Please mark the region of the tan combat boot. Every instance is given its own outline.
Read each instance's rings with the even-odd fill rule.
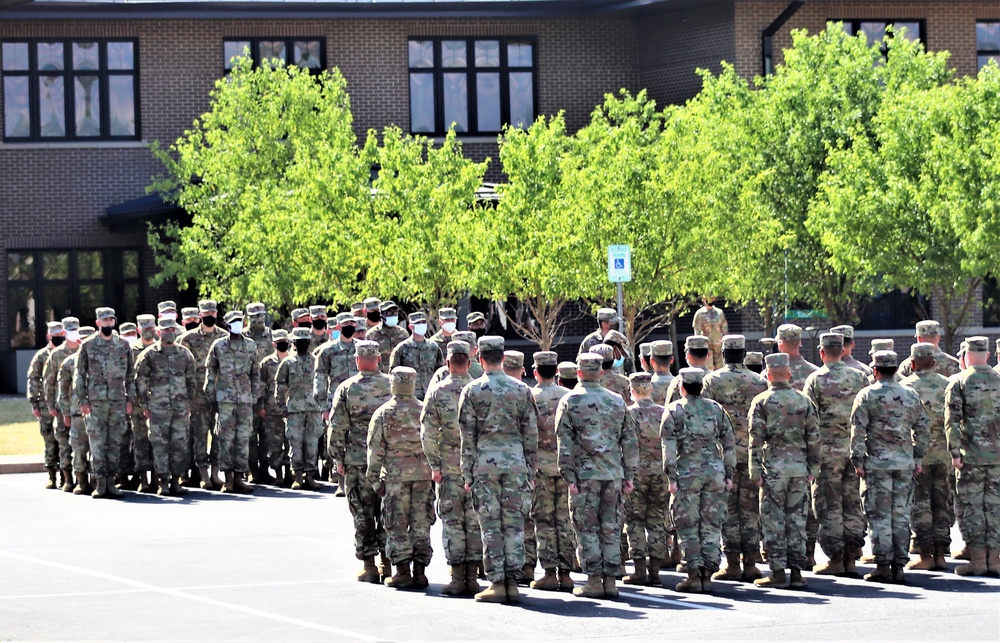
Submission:
[[[808,585],[802,576],[802,571],[796,568],[791,568],[790,572],[789,587],[799,589],[804,588]]]
[[[357,574],[357,579],[359,582],[374,583],[379,583],[381,579],[379,572],[374,562],[374,557],[368,557],[363,560],[363,570]]]
[[[646,585],[648,582],[648,576],[646,570],[646,561],[645,557],[641,557],[634,560],[634,573],[623,577],[623,583],[630,585]]]
[[[94,498],[103,498],[107,493],[107,486],[108,488],[107,479],[105,476],[96,475],[95,487],[91,495]]]
[[[412,587],[414,589],[426,589],[429,585],[429,581],[425,573],[425,564],[414,562],[413,565],[413,571],[412,576],[413,580]]]
[[[970,550],[967,544],[960,550],[952,552],[952,557],[959,560],[971,560]]]
[[[815,555],[816,541],[813,539],[808,539],[807,544],[806,551],[807,561],[806,563],[809,569],[812,569],[816,564],[815,559]]]
[[[305,477],[304,481],[305,487],[309,490],[315,491],[319,491],[322,487],[315,479],[315,472],[310,471],[305,473]]]
[[[61,488],[63,492],[72,492],[74,487],[73,480],[73,473],[71,468],[63,468],[61,472],[63,479],[63,484]]]
[[[647,584],[650,586],[659,587],[661,586],[661,580],[659,575],[661,560],[656,558],[650,558],[647,570],[648,578]]]
[[[820,575],[843,576],[845,572],[844,563],[844,552],[831,552],[827,563],[813,566],[811,571],[815,574]]]
[[[911,536],[911,538],[909,542],[909,546],[908,553],[913,554],[919,554],[920,550],[919,546],[917,543],[915,538]]]
[[[570,570],[566,569],[559,569],[558,573],[559,583],[559,589],[572,591],[575,585],[570,573]]]
[[[170,491],[171,495],[178,496],[184,496],[188,495],[188,491],[184,487],[181,482],[180,476],[175,475],[171,477],[170,486]]]
[[[396,574],[384,580],[384,584],[388,587],[399,589],[407,589],[413,587],[413,578],[410,571],[410,562],[406,562],[396,564]]]
[[[465,593],[474,595],[479,592],[481,588],[477,579],[477,572],[480,565],[480,561],[473,561],[465,563]]]
[[[539,579],[531,582],[530,587],[534,589],[549,591],[554,591],[560,589],[559,579],[558,579],[556,568],[546,569],[544,575]]]
[[[114,477],[110,475],[107,479],[107,490],[106,495],[111,498],[116,499],[120,499],[124,497],[124,494],[114,482]]]
[[[890,564],[877,564],[876,570],[864,576],[864,580],[870,582],[889,583],[893,582],[892,572]]]
[[[970,562],[966,564],[960,565],[955,568],[955,573],[960,576],[985,576],[989,570],[987,565],[986,550],[974,547],[969,547]]]
[[[219,476],[220,470],[218,465],[212,465],[210,473],[211,477],[211,482],[217,490],[223,486],[223,480]]]
[[[292,473],[292,480],[291,489],[296,490],[300,490],[305,487],[303,479],[303,475],[301,471],[293,470]]]
[[[741,578],[742,582],[752,582],[763,577],[756,565],[760,557],[759,551],[755,550],[742,555],[743,568]]]
[[[456,565],[451,565],[451,582],[442,588],[441,593],[445,595],[456,596],[466,593],[466,564],[458,564]]]
[[[73,491],[73,495],[86,495],[90,493],[89,475],[86,471],[82,471],[76,473],[76,481],[77,483]]]
[[[909,570],[931,570],[935,568],[934,556],[935,548],[931,545],[921,545],[919,548],[919,559],[911,561],[906,564],[905,568]]]
[[[700,569],[702,585],[702,592],[707,593],[712,592],[712,573],[707,570],[702,568]]]
[[[726,567],[712,574],[711,579],[718,580],[737,581],[741,579],[742,575],[740,564],[740,555],[736,552],[726,552]]]
[[[505,584],[506,602],[511,603],[520,603],[521,597],[518,588],[519,579],[512,577],[505,578]]]
[[[171,496],[171,488],[170,477],[166,475],[161,475],[158,479],[157,495],[162,496]]]
[[[526,564],[523,565],[521,578],[516,580],[519,584],[530,586],[530,583],[534,581],[534,565]]]
[[[593,598],[599,598],[604,596],[604,587],[602,575],[598,574],[590,574],[585,585],[579,587],[575,587],[572,591],[573,595],[578,597]]]
[[[45,486],[45,489],[55,489],[58,487],[57,482],[57,470],[54,468],[47,469],[48,476],[48,480]]]
[[[503,603],[507,601],[506,585],[505,581],[500,581],[496,582],[492,582],[488,588],[474,595],[475,602],[498,603]]]
[[[619,591],[616,584],[617,583],[617,579],[615,575],[607,575],[603,577],[603,585],[604,595],[607,597],[615,598],[619,596]]]
[[[676,584],[675,591],[685,593],[700,593],[702,590],[702,580],[700,568],[689,568],[687,579]]]
[[[205,466],[198,467],[200,482],[200,488],[207,490],[217,490],[222,488],[221,480],[217,486],[213,482],[213,477],[209,472],[209,467]]]
[[[246,494],[253,494],[255,491],[255,487],[244,481],[242,473],[236,473],[234,476],[234,489],[237,493]]]
[[[947,565],[946,556],[948,552],[948,546],[939,544],[934,546],[934,566],[932,569],[936,571],[947,571]]]
[[[995,576],[1000,575],[1000,550],[989,549],[987,553],[986,561],[989,574]]]
[[[679,539],[675,531],[671,536],[671,540],[669,552],[669,560],[671,568],[675,568],[682,563],[682,553]]]
[[[754,581],[754,585],[758,587],[771,588],[789,588],[789,583],[784,569],[777,569],[772,571],[770,576],[758,579]]]
[[[391,577],[392,567],[391,563],[385,553],[380,553],[379,573],[382,582]]]
[[[236,493],[235,484],[235,475],[233,471],[224,471],[225,481],[222,490],[223,493]]]

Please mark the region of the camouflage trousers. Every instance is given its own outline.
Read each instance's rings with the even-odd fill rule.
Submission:
[[[367,480],[366,475],[367,465],[345,465],[345,493],[354,524],[356,557],[360,560],[376,556],[385,549],[385,531],[382,523],[381,500]]]
[[[54,419],[45,408],[40,408],[39,425],[40,434],[43,439],[44,445],[44,460],[45,468],[50,469],[54,469],[59,468],[59,443],[55,436],[54,423]]]
[[[905,565],[909,560],[910,521],[913,493],[913,470],[885,470],[867,469],[861,483],[861,491],[863,506],[868,522],[869,533],[876,564],[898,564]]]
[[[1000,550],[1000,465],[966,465],[957,472],[956,494],[959,526],[967,546],[992,550]]]
[[[277,413],[270,413],[263,419],[266,437],[266,444],[267,462],[276,472],[279,467],[288,466],[290,462],[288,441],[285,435],[285,420]]]
[[[621,563],[621,532],[624,519],[624,505],[621,479],[615,480],[582,480],[577,483],[579,493],[570,496],[570,512],[577,535],[577,551],[583,573],[590,575],[615,575]]]
[[[430,530],[435,521],[434,504],[434,483],[429,480],[385,484],[385,494],[382,500],[382,520],[386,534],[386,554],[392,564],[411,562],[426,565],[430,562],[433,550],[431,545]]]
[[[789,477],[765,474],[760,492],[760,506],[761,528],[765,552],[772,570],[791,568],[802,570],[807,568],[806,545],[806,524],[809,511],[809,484],[806,476]]]
[[[723,548],[726,553],[747,554],[759,552],[761,538],[760,527],[759,489],[749,478],[748,464],[744,462],[736,465],[732,488],[727,497],[727,514],[722,526],[723,534]]]
[[[151,443],[149,433],[149,427],[148,420],[144,418],[141,410],[132,414],[132,444],[134,471],[138,472],[154,470],[154,461]]]
[[[54,421],[54,435],[58,445],[58,460],[60,469],[72,469],[72,450],[70,442],[70,427],[66,425],[67,416],[57,412]]]
[[[211,454],[209,450],[209,436],[215,428],[216,418],[210,403],[204,393],[199,391],[191,403],[190,430],[189,446],[190,452],[189,459],[192,467],[206,467],[212,464],[218,464],[218,441],[213,439],[211,445]]]
[[[924,464],[922,472],[915,477],[914,495],[911,516],[911,529],[918,546],[929,547],[940,545],[947,549],[951,543],[951,527],[955,523],[954,498],[951,476],[952,464]]]
[[[123,477],[134,473],[134,467],[133,462],[134,458],[133,443],[133,432],[132,428],[133,420],[133,416],[126,416],[126,426],[125,433],[119,446],[119,454],[118,459],[119,465],[118,469],[115,473]]]
[[[481,561],[483,556],[483,547],[481,531],[477,515],[474,509],[471,493],[465,491],[462,475],[444,475],[437,487],[437,513],[442,522],[442,537],[445,556],[449,566]]]
[[[524,538],[525,564],[533,569],[537,563],[537,540],[536,527],[530,515],[530,511],[525,517],[524,522]]]
[[[532,492],[528,474],[490,474],[477,477],[471,486],[474,507],[480,521],[483,543],[484,565],[487,576],[491,582],[502,582],[507,578],[520,578],[525,561],[524,534],[524,522],[530,508]]]
[[[864,545],[865,531],[865,517],[861,506],[860,489],[860,481],[849,458],[845,457],[822,461],[820,472],[812,484],[813,508],[819,527],[817,538],[824,552],[833,560],[841,560],[845,549],[850,550]]]
[[[85,474],[89,468],[89,461],[90,449],[89,438],[86,429],[86,423],[83,415],[73,415],[71,418],[71,425],[69,431],[69,437],[72,453],[72,462],[73,470],[79,475]]]
[[[705,367],[710,371],[722,368],[725,364],[722,349],[722,344],[709,343],[709,352]]]
[[[150,409],[150,417],[148,421],[148,434],[156,475],[166,475],[179,476],[184,474],[191,465],[189,458],[190,449],[189,442],[189,412],[187,408],[167,408],[162,410]]]
[[[722,527],[727,509],[724,474],[722,471],[706,470],[696,476],[683,477],[677,480],[678,489],[672,500],[670,507],[682,551],[684,564],[690,569],[700,569],[714,572],[720,568]]]
[[[635,561],[649,557],[661,560],[667,556],[667,534],[665,518],[670,500],[669,485],[666,474],[658,474],[642,474],[636,479],[634,491],[625,497],[625,530],[629,547],[628,556]]]
[[[317,472],[317,447],[320,437],[323,433],[321,414],[317,412],[290,412],[287,417],[285,423],[285,435],[287,439],[290,455],[290,464],[293,471],[312,473]]]
[[[89,441],[93,473],[98,476],[108,477],[119,473],[121,447],[126,435],[126,423],[125,402],[100,400],[91,402],[91,414],[85,417],[86,430]]]
[[[576,540],[570,515],[570,502],[567,482],[560,476],[536,474],[530,514],[535,527],[538,557],[544,570],[561,569],[569,570],[573,568]]]
[[[250,471],[255,473],[260,469],[269,465],[268,454],[268,444],[265,424],[266,420],[260,416],[261,405],[255,403],[252,407],[252,431],[249,437],[248,452],[248,463]]]
[[[213,448],[217,444],[218,448],[212,450],[217,452],[218,464],[220,470],[227,472],[231,471],[239,473],[246,472],[248,467],[249,436],[252,431],[251,404],[237,404],[225,402],[218,402],[219,411],[213,436]]]

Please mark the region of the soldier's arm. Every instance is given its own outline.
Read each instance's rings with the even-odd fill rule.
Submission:
[[[213,344],[206,358],[206,372],[203,390],[211,403],[217,400],[217,390],[219,362],[216,348],[217,344]]]
[[[445,361],[444,356],[440,347],[435,344],[436,352],[436,357],[435,364],[434,368],[435,372],[442,367],[445,366]]]
[[[675,484],[677,479],[677,456],[676,433],[677,428],[670,408],[665,410],[661,419],[660,428],[660,434],[662,453],[662,467],[671,485]]]
[[[821,443],[819,429],[818,413],[814,404],[809,401],[805,419],[806,438],[807,450],[807,469],[810,475],[814,478],[818,476],[820,472],[821,452]]]
[[[139,404],[145,407],[148,407],[149,380],[150,372],[148,354],[142,353],[136,363],[135,372],[135,384],[136,398]]]
[[[313,396],[317,403],[322,404],[328,400],[331,365],[330,351],[324,350],[317,354],[315,361],[315,368],[313,386]]]
[[[928,449],[930,440],[930,426],[929,417],[922,403],[920,403],[918,396],[914,394],[915,401],[918,401],[914,410],[915,419],[912,432],[913,446],[913,454],[915,462],[915,466],[919,466]]]
[[[473,401],[468,397],[469,389],[467,385],[462,391],[460,396],[458,413],[461,438],[461,464],[462,472],[465,483],[471,485],[473,481],[473,475],[475,463],[478,456],[477,447],[478,431],[477,420]]]
[[[401,357],[399,347],[401,346],[398,344],[391,349],[389,360],[389,371],[396,367],[401,365]]]
[[[767,435],[766,426],[767,421],[766,406],[761,400],[755,398],[751,405],[748,415],[750,446],[750,456],[748,464],[750,480],[756,482],[762,479],[764,466],[764,455],[763,450]]]
[[[625,480],[629,480],[633,481],[638,477],[639,451],[637,434],[638,432],[636,419],[630,412],[626,411],[620,432],[619,445],[623,455],[623,459]]]
[[[867,455],[867,431],[870,420],[867,405],[867,389],[857,395],[852,408],[851,419],[851,460],[854,467],[859,470],[863,470]]]
[[[42,371],[42,401],[48,409],[52,410],[56,409],[56,388],[57,370],[52,356],[53,352],[46,361]]]
[[[700,310],[695,312],[694,317],[692,322],[692,326],[694,333],[700,335],[704,335],[704,323],[703,316]]]
[[[191,353],[187,350],[184,367],[184,375],[188,398],[189,403],[194,401],[198,388],[197,371],[195,359]]]
[[[126,353],[125,386],[126,386],[126,398],[127,402],[132,402],[136,399],[135,378],[134,359],[135,359],[133,351],[127,348]]]
[[[521,430],[523,438],[523,450],[525,461],[527,465],[529,473],[529,477],[533,477],[536,469],[536,463],[538,443],[538,415],[537,406],[533,397],[530,392],[525,387],[524,396],[526,399],[520,420]]]
[[[723,460],[726,480],[734,480],[735,474],[736,459],[735,448],[735,435],[733,423],[728,413],[720,406],[717,407],[718,411],[718,421],[719,433],[718,438],[723,450]]]
[[[250,378],[252,398],[255,400],[261,400],[264,394],[264,389],[265,389],[261,375],[260,366],[255,356],[251,360]]]
[[[441,428],[441,422],[437,404],[437,389],[433,388],[428,394],[420,416],[421,432],[420,436],[422,449],[430,467],[435,472],[440,472],[442,468],[442,460],[440,452]]]
[[[42,351],[38,351],[33,357],[29,365],[27,380],[27,398],[35,412],[39,410],[42,399],[42,391],[41,382],[43,366],[42,355]]]
[[[728,322],[723,310],[719,309],[721,335],[727,335],[729,332]]]
[[[86,343],[80,345],[73,375],[73,393],[78,401],[80,406],[90,406],[89,395],[87,389],[86,382],[89,372],[89,359],[86,349]]]
[[[57,390],[56,403],[59,410],[63,415],[70,415],[71,411],[71,390],[73,378],[73,370],[69,365],[71,362],[70,358],[67,358],[60,369],[57,381]]]
[[[289,370],[288,363],[283,360],[279,365],[276,373],[275,380],[274,403],[279,408],[282,415],[287,414],[287,409],[289,386]]]
[[[953,459],[961,457],[961,451],[963,447],[964,407],[963,391],[958,381],[952,381],[947,385],[945,396],[945,412],[944,419],[947,447]]]
[[[367,468],[366,477],[369,483],[380,495],[384,486],[381,476],[386,450],[385,431],[383,413],[376,412],[370,421],[367,438]]]
[[[350,423],[349,411],[347,405],[347,383],[342,383],[334,392],[331,412],[329,421],[328,442],[328,452],[339,463],[344,463],[346,452],[346,438]],[[277,392],[275,396],[277,402]]]
[[[575,450],[575,429],[569,408],[570,404],[568,397],[563,397],[558,404],[555,419],[557,439],[558,463],[560,474],[567,483],[575,485],[578,481],[576,469]]]

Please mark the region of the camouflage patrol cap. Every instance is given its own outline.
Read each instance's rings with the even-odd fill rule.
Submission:
[[[788,368],[790,365],[789,355],[785,353],[774,353],[765,356],[765,363],[768,368]]]
[[[161,314],[165,312],[172,311],[176,312],[177,306],[175,302],[171,300],[167,300],[158,303],[158,314]]]
[[[281,329],[276,329],[278,330],[273,330],[271,334],[272,338],[272,343],[276,343],[279,341],[289,341],[289,335],[287,330]]]
[[[292,310],[290,315],[293,322],[297,322],[302,319],[309,316],[309,312],[308,309],[302,308],[299,308]]]
[[[335,320],[337,325],[342,325],[345,323],[355,324],[354,317],[351,312],[341,312],[336,315]]]
[[[96,328],[92,326],[80,326],[79,329],[79,333],[80,339],[84,339],[93,336],[96,332]]]
[[[198,306],[200,313],[217,313],[218,309],[217,302],[213,300],[206,299],[198,301]]]
[[[126,322],[119,325],[119,334],[123,335],[128,334],[138,334],[138,329],[136,324],[131,322]]]
[[[359,330],[367,330],[367,318],[361,316],[354,317],[354,322],[356,326]]]
[[[114,309],[109,307],[100,307],[95,310],[97,320],[99,320],[116,318],[116,313]]]
[[[963,340],[960,345],[960,348],[957,354],[957,357],[963,357],[968,351],[968,346],[967,341]],[[1000,339],[998,339],[998,346],[1000,346]]]
[[[597,317],[598,321],[605,322],[609,322],[617,320],[617,310],[610,308],[600,308],[597,312]]]
[[[562,379],[576,379],[578,375],[577,371],[578,367],[576,363],[568,361],[558,363],[557,370],[558,376]]]
[[[242,321],[244,317],[242,310],[232,310],[226,313],[223,320],[225,324],[229,324],[233,322],[238,320]]]
[[[485,313],[479,312],[472,312],[467,315],[466,320],[467,324],[471,324],[480,321],[486,321]]]
[[[651,355],[655,357],[666,357],[673,356],[673,343],[668,340],[661,340],[652,343],[651,350]]]
[[[699,335],[693,335],[687,337],[685,341],[685,350],[702,349],[708,349],[710,346],[709,338],[707,336]]]
[[[380,312],[385,313],[393,309],[398,309],[398,305],[394,301],[390,300],[382,301],[379,307]]]
[[[747,352],[744,358],[744,364],[748,366],[755,365],[763,365],[764,356],[762,352],[755,351]]]
[[[558,353],[551,351],[536,351],[533,355],[533,366],[556,366],[558,363]]]
[[[940,325],[937,321],[931,320],[922,320],[924,321],[917,322],[915,326],[915,337],[935,337],[940,335]]]
[[[397,366],[391,370],[390,375],[391,381],[390,385],[392,394],[404,396],[410,396],[414,395],[416,385],[417,373],[415,369],[403,366]]]
[[[182,309],[181,314],[182,319],[188,319],[195,318],[199,317],[199,308],[195,307],[186,307]]]
[[[51,321],[47,323],[47,333],[52,334],[64,332],[64,328],[63,324],[59,321]]]
[[[136,317],[137,327],[140,329],[148,329],[155,328],[157,319],[153,315],[147,314],[143,314]]]
[[[369,340],[360,340],[354,342],[357,356],[367,358],[380,357],[379,343]]]
[[[894,340],[890,339],[872,339],[869,355],[873,356],[877,351],[884,350],[893,350],[894,346]]]
[[[410,324],[415,324],[421,322],[426,322],[426,314],[418,311],[408,314],[408,320]]]
[[[438,319],[457,319],[457,309],[450,307],[439,308]]]
[[[984,336],[975,336],[966,338],[967,348],[967,352],[988,352],[988,338]]]
[[[934,357],[935,353],[935,347],[932,343],[920,342],[911,345],[910,350],[910,354],[911,358],[924,357]]]
[[[727,335],[722,338],[722,350],[736,350],[745,349],[746,338],[742,335],[734,334],[732,335]]]
[[[381,302],[378,298],[374,297],[370,297],[363,300],[363,306],[364,310],[369,311],[374,311],[379,310]]]
[[[801,340],[802,332],[802,328],[794,324],[783,324],[778,327],[776,336],[779,341],[792,341]]]
[[[309,328],[301,327],[297,327],[292,329],[291,333],[291,337],[293,341],[298,340],[311,340],[312,330]]]
[[[363,312],[365,306],[363,302],[355,302],[351,304],[350,311],[353,315],[357,316]]]
[[[581,353],[577,358],[578,369],[583,372],[592,373],[600,372],[603,368],[603,358],[599,355],[595,353]]]
[[[327,318],[327,307],[323,305],[313,305],[308,308],[309,315],[314,318],[319,317]]]
[[[627,349],[629,345],[627,338],[621,333],[615,330],[610,330],[604,337],[603,343],[623,349]]]
[[[453,340],[448,342],[447,347],[447,354],[449,355],[459,354],[468,356],[471,355],[472,347],[468,342],[459,340]]]
[[[838,333],[844,336],[846,342],[848,340],[853,341],[854,337],[854,327],[849,325],[842,325],[831,328],[829,332],[834,333]]]
[[[705,375],[706,374],[704,370],[700,368],[687,367],[687,368],[680,369],[679,373],[682,383],[693,384],[702,383]]]
[[[478,339],[478,348],[480,352],[497,351],[503,351],[505,346],[504,338],[500,336],[489,335],[485,335]]]
[[[475,349],[477,343],[477,339],[475,333],[471,331],[457,331],[452,334],[452,340],[463,341],[469,344],[471,349]]]
[[[523,352],[515,350],[504,350],[503,367],[514,369],[523,368],[524,360],[524,356]]]
[[[79,330],[80,324],[79,319],[75,317],[69,316],[71,317],[65,317],[61,320],[64,330],[69,331]]]
[[[639,348],[640,356],[647,358],[651,355],[652,343],[650,342],[639,343]]]
[[[630,387],[636,390],[647,389],[651,387],[651,376],[649,373],[641,372],[637,372],[629,375]]]
[[[256,302],[254,303],[248,304],[246,311],[247,315],[253,317],[251,316],[266,315],[266,305],[260,302]]]
[[[842,348],[844,345],[844,336],[839,333],[834,333],[824,333],[820,335],[819,340],[821,346],[825,348],[834,348],[838,347]]]
[[[889,368],[897,367],[898,363],[897,354],[891,350],[879,350],[874,355],[874,362],[876,367]]]
[[[170,329],[175,330],[183,330],[176,320],[169,318],[161,318],[156,324],[156,328],[161,331]]]
[[[614,347],[608,344],[601,343],[593,346],[589,349],[589,352],[601,356],[604,361],[610,361],[614,360]]]

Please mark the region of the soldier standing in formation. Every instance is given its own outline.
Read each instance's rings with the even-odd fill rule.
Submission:
[[[42,371],[42,397],[43,405],[52,417],[54,422],[53,433],[58,446],[58,464],[62,480],[62,490],[68,492],[73,490],[72,454],[69,437],[70,427],[68,415],[62,411],[57,402],[58,392],[57,380],[59,372],[64,361],[79,349],[79,320],[75,317],[66,317],[61,320],[64,334],[62,342],[57,335],[49,340],[55,348],[51,351]],[[51,475],[49,483],[54,482]]]
[[[416,391],[415,396],[421,400],[425,397],[427,388],[433,376],[438,369],[444,366],[444,358],[437,344],[427,340],[428,326],[425,313],[415,312],[408,315],[409,327],[412,334],[408,337],[394,346],[390,356],[390,369],[400,366],[404,366],[415,370],[417,374]]]
[[[148,422],[144,407],[138,397],[133,405],[130,417],[132,447],[129,451],[123,450],[122,457],[131,457],[134,467],[130,468],[138,482],[138,491],[146,493],[155,493],[157,484],[152,448],[150,441]],[[157,337],[157,319],[152,315],[138,315],[136,324],[140,339],[132,344],[133,362],[137,362],[139,355],[147,348],[155,344]]]
[[[390,367],[390,359],[393,349],[407,339],[410,335],[403,328],[399,327],[399,307],[392,301],[385,301],[378,304],[381,322],[372,327],[370,323],[366,335],[366,339],[378,343],[381,357],[380,368],[383,373],[387,373]]]
[[[455,338],[454,334],[457,330],[457,312],[455,308],[449,307],[439,309],[438,321],[440,329],[428,339],[437,346],[443,356],[447,349],[447,344]]]
[[[728,324],[724,311],[714,306],[715,297],[707,296],[703,298],[704,305],[695,313],[693,320],[693,329],[696,335],[703,335],[709,338],[709,353],[705,368],[710,371],[723,367],[722,344],[722,338],[729,333]]]
[[[621,320],[614,308],[600,308],[597,313],[597,318],[599,325],[598,329],[585,337],[578,350],[578,355],[588,352],[597,344],[606,343],[608,333],[612,331],[618,332],[621,327]],[[621,364],[615,372],[621,375],[627,376],[635,371],[634,357],[625,349],[623,351]],[[624,338],[619,331],[619,337]]]
[[[326,403],[341,383],[357,373],[355,344],[358,321],[351,313],[339,313],[335,319],[340,333],[315,351],[316,360],[314,390],[314,396],[323,409],[322,418],[324,424],[328,427],[330,410]],[[343,476],[336,472],[332,456],[327,452],[328,467],[337,484],[336,496],[345,497]]]
[[[651,399],[655,404],[665,405],[667,394],[670,384],[674,378],[670,370],[674,360],[673,355],[673,343],[667,340],[661,340],[652,343],[650,351],[650,365],[652,369],[651,385],[652,391]]]
[[[189,443],[191,451],[189,459],[192,474],[184,478],[183,483],[189,485],[193,483],[195,470],[197,471],[202,489],[221,489],[223,485],[222,481],[218,476],[218,441],[213,439],[210,454],[209,447],[209,435],[215,429],[216,415],[213,404],[204,391],[204,384],[206,376],[206,360],[214,342],[226,336],[227,332],[217,326],[218,309],[215,300],[200,300],[198,305],[201,322],[199,326],[182,334],[177,342],[191,352],[195,360],[199,389],[192,404],[190,427],[191,434]]]
[[[764,369],[764,356],[762,352],[756,351],[747,351],[744,360],[744,366],[750,371],[756,374],[762,374]]]
[[[292,484],[288,443],[285,434],[285,422],[282,414],[283,410],[276,398],[276,374],[281,363],[289,354],[291,344],[288,332],[282,328],[271,332],[273,352],[260,362],[260,372],[264,384],[263,402],[261,403],[266,437],[267,460],[270,466],[275,472],[275,482],[278,486],[287,487]],[[321,406],[325,407],[325,398]]]
[[[40,432],[44,442],[44,461],[48,476],[47,489],[57,489],[57,472],[59,468],[59,444],[55,434],[54,419],[44,401],[43,370],[53,351],[65,341],[65,332],[61,322],[51,321],[47,326],[46,345],[35,353],[29,365],[26,386],[28,400],[32,408],[32,413],[39,422]]]
[[[924,320],[917,323],[915,329],[916,343],[927,343],[934,346],[935,372],[947,378],[957,374],[961,371],[958,360],[944,352],[939,347],[941,336],[940,324],[936,321],[930,320]],[[911,375],[915,371],[912,357],[903,361],[897,373],[897,380],[901,381]]]
[[[844,346],[843,355],[841,361],[847,366],[860,371],[867,376],[871,376],[871,369],[851,355],[854,347],[854,330],[853,326],[847,325],[841,325],[830,329],[829,333],[835,333],[843,335],[844,339]]]
[[[280,362],[275,377],[274,398],[275,404],[285,421],[285,435],[289,448],[291,469],[293,480],[291,487],[296,490],[306,488],[315,491],[321,489],[316,480],[318,452],[317,445],[323,433],[321,418],[321,407],[314,396],[315,365],[316,361],[310,352],[312,331],[304,328],[296,328],[291,332],[296,354],[287,356]]]
[[[702,335],[693,335],[687,337],[685,341],[685,359],[689,368],[699,368],[707,373],[710,369],[708,367],[707,362],[709,355],[709,338]],[[674,378],[669,385],[663,402],[664,406],[681,398],[680,386],[681,382],[679,378]]]
[[[310,354],[324,344],[329,340],[328,329],[328,319],[326,306],[322,305],[315,305],[308,308],[308,318],[311,326],[309,350]]]
[[[565,361],[557,364],[557,373],[556,384],[570,390],[576,387],[578,383],[577,368],[575,362]]]
[[[267,402],[265,398],[254,400],[252,411],[253,430],[250,438],[248,462],[250,471],[249,482],[257,484],[270,484],[275,481],[268,472],[268,442],[266,428],[266,410]],[[262,303],[256,302],[248,305],[246,311],[248,326],[243,334],[254,342],[256,349],[255,360],[259,365],[273,352],[272,331],[266,325],[266,306]]]
[[[598,355],[602,358],[602,374],[599,381],[600,385],[612,392],[618,394],[627,405],[632,402],[630,395],[629,384],[628,379],[624,376],[614,372],[615,350],[611,345],[602,343],[591,346],[590,353]]]
[[[69,440],[72,453],[72,464],[77,484],[72,490],[75,495],[85,495],[91,493],[91,487],[89,483],[89,440],[79,398],[75,393],[73,388],[74,376],[79,353],[79,348],[62,362],[57,378],[57,392],[56,403],[64,417],[64,422],[69,428]],[[96,328],[88,326],[79,327],[78,335],[80,343],[96,334]],[[68,335],[72,337],[73,330]]]

